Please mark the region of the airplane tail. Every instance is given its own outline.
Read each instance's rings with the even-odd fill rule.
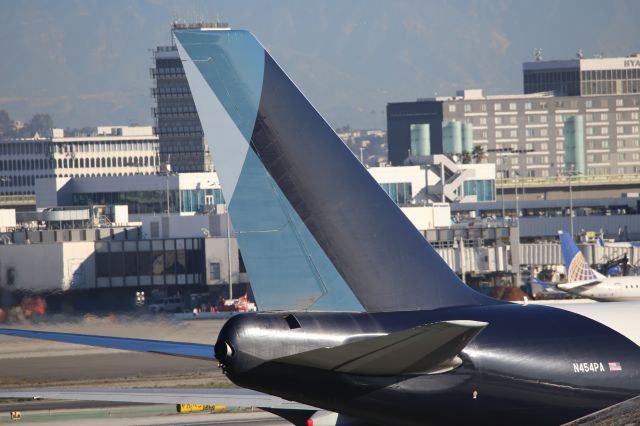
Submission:
[[[537,286],[544,291],[555,290],[555,285],[541,280],[532,275],[530,279],[530,283],[533,287],[533,285]]]
[[[181,30],[175,32],[176,43],[207,141],[210,148],[258,305],[262,309],[360,310],[375,311],[430,309],[453,306],[499,303],[474,291],[462,283],[367,171],[251,33],[244,31]]]
[[[558,232],[560,239],[561,249],[565,265],[568,282],[585,282],[601,279],[604,277],[596,271],[592,269],[580,251],[570,235],[565,231],[560,231]]]

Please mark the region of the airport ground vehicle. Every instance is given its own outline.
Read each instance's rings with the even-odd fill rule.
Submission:
[[[177,296],[172,297],[168,297],[160,299],[156,302],[149,304],[146,308],[151,312],[157,313],[164,312],[179,312],[183,308],[184,304],[183,300]]]
[[[255,303],[249,301],[247,292],[244,295],[236,299],[221,299],[216,306],[212,307],[212,312],[255,312],[257,308]]]

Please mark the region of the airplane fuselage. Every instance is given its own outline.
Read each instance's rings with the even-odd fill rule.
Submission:
[[[292,313],[272,313],[244,315],[232,318],[220,332],[216,352],[229,378],[239,385],[369,421],[375,424],[405,425],[444,424],[559,424],[585,415],[637,395],[640,391],[640,351],[637,335],[629,328],[615,330],[583,315],[561,309],[538,305],[506,305],[450,308],[436,310],[377,313]],[[459,355],[463,362],[461,366],[447,373],[395,376],[359,376],[273,362],[273,359],[323,347],[333,347],[351,339],[395,332],[425,324],[448,320],[467,320],[482,321],[490,323]],[[609,317],[607,324],[625,324],[620,318],[612,320],[611,315],[627,316],[629,322],[638,324],[629,315],[640,308],[637,304],[623,304],[616,312],[592,306],[588,309]]]
[[[571,292],[581,296],[604,302],[623,301],[640,301],[640,276],[622,276],[620,277],[608,277],[601,283],[585,288],[574,288]]]

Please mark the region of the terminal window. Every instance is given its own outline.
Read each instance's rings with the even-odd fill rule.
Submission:
[[[201,239],[168,239],[164,240],[146,240],[122,242],[118,241],[102,241],[96,243],[96,278],[111,280],[129,277],[141,283],[151,283],[151,276],[157,277],[152,281],[157,284],[183,283],[194,284],[202,283],[201,277],[204,277],[204,251]]]
[[[478,202],[485,201],[495,201],[495,189],[493,180],[468,180],[463,183],[463,190],[465,196],[472,195],[476,195]]]
[[[402,182],[398,183],[382,183],[381,186],[383,189],[395,203],[401,205],[410,203],[412,196],[412,187],[410,182]]]
[[[220,272],[220,263],[218,262],[210,262],[210,277],[209,275],[210,280],[220,280],[221,275]]]

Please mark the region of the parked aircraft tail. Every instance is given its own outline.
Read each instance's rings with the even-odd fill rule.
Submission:
[[[373,311],[430,309],[453,306],[499,303],[472,290],[461,281],[389,197],[252,34],[245,31],[175,30],[176,43],[207,141],[211,151],[258,306],[262,309],[364,310]]]
[[[534,276],[531,276],[530,280],[530,284],[536,286],[543,291],[552,291],[556,290],[556,286],[555,284],[546,282],[539,279]]]
[[[573,240],[571,235],[564,231],[558,231],[560,239],[561,249],[565,265],[567,276],[567,280],[569,283],[574,282],[588,282],[602,279],[604,277],[592,268],[588,263]]]
[[[598,242],[601,247],[606,247],[627,248],[640,247],[640,242],[636,241],[622,242],[605,242],[602,238],[598,238]]]

